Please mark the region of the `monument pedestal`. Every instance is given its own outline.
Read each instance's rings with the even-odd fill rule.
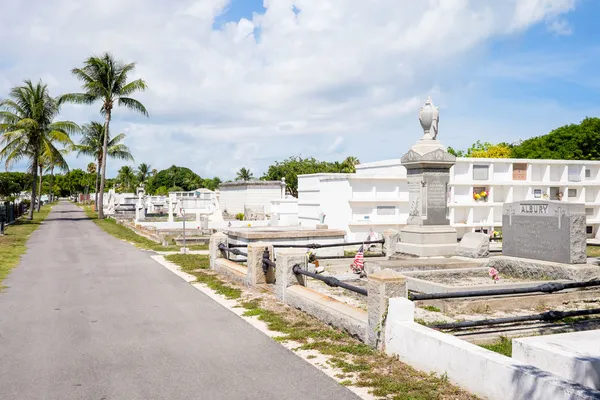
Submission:
[[[455,163],[456,157],[448,152],[446,147],[437,139],[439,113],[429,97],[420,111],[419,117],[424,133],[423,137],[401,158],[401,162],[407,171],[409,198],[409,213],[407,224],[400,232],[400,241],[396,247],[397,252],[425,257],[453,255],[457,244],[457,234],[455,229],[450,226],[448,203],[450,192],[448,186],[451,168]]]
[[[414,226],[408,225],[400,231],[400,241],[396,247],[396,251],[402,253],[416,255],[422,257],[445,256],[454,254],[457,244],[457,233],[455,229],[450,226],[444,225],[432,226]]]

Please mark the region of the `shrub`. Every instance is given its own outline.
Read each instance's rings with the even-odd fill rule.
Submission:
[[[236,215],[236,219],[242,221],[243,221],[245,216],[244,217],[244,213],[239,213]]]

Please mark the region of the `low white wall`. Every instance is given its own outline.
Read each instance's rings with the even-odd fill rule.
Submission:
[[[493,400],[521,399],[526,400],[567,400],[600,398],[600,391],[593,390],[563,379],[534,367],[480,347],[457,338],[412,322],[414,317],[414,304],[406,298],[394,298],[390,300],[385,332],[385,342],[386,352],[390,355],[396,355],[404,362],[420,370],[440,374],[447,374],[450,381],[477,395]]]
[[[513,339],[513,351],[512,358],[533,365],[544,370],[594,389],[600,390],[600,331],[596,330],[574,332],[552,335]]]

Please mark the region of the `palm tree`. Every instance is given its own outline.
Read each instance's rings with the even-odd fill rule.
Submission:
[[[134,71],[135,63],[125,64],[114,59],[110,53],[105,53],[100,56],[93,56],[84,61],[84,68],[74,68],[71,73],[82,82],[83,93],[74,93],[61,96],[60,102],[71,102],[79,104],[92,104],[98,100],[102,101],[101,112],[105,117],[104,130],[106,134],[104,138],[101,168],[101,176],[98,203],[103,204],[103,194],[105,185],[106,167],[108,147],[109,128],[114,105],[123,106],[147,116],[148,112],[142,103],[130,97],[133,93],[146,90],[146,83],[141,79],[128,82],[128,75]],[[98,219],[104,219],[103,207],[99,207]]]
[[[140,183],[144,183],[149,176],[150,176],[151,166],[145,163],[143,163],[138,166],[138,170],[137,172]]]
[[[356,165],[360,165],[360,161],[357,157],[351,156],[347,156],[341,164],[340,166],[341,170],[341,172],[348,173],[355,173],[356,171]]]
[[[136,177],[133,168],[129,166],[122,166],[118,173],[118,179],[124,189],[122,189],[126,192],[131,190],[132,186],[134,186]]]
[[[254,177],[252,173],[249,169],[243,167],[237,172],[236,181],[248,181],[253,179]]]
[[[24,158],[30,159],[30,169],[32,176],[31,205],[28,218],[32,220],[37,191],[38,172],[40,157],[45,150],[44,145],[53,138],[63,137],[76,132],[80,129],[75,123],[68,121],[54,122],[54,118],[58,115],[60,102],[50,96],[47,86],[41,82],[34,84],[27,79],[22,86],[14,87],[9,93],[10,98],[0,101],[0,143],[4,146],[0,152],[0,159],[5,159],[6,168]]]
[[[95,191],[95,203],[97,208],[103,208],[98,206],[98,202],[101,166],[103,165],[104,127],[100,122],[92,122],[83,126],[83,135],[79,144],[74,147],[78,151],[78,155],[82,154],[93,157],[97,162]],[[125,137],[125,133],[121,133],[113,138],[108,137],[107,150],[107,154],[110,158],[128,161],[135,161],[128,147],[121,143]]]
[[[41,208],[42,184],[44,169],[51,174],[49,196],[50,199],[52,191],[55,166],[57,167],[62,171],[68,171],[68,165],[64,157],[64,155],[68,154],[73,146],[73,144],[68,134],[60,132],[48,132],[48,134],[43,136],[41,152],[39,159],[39,190],[38,213]],[[55,147],[54,143],[59,143],[65,146],[65,148],[60,150]]]

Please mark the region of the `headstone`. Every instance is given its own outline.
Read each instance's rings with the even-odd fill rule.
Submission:
[[[458,256],[473,258],[483,258],[488,257],[489,253],[489,239],[488,235],[482,233],[470,232],[466,232],[463,236],[455,251],[455,255]]]
[[[424,107],[420,109],[419,119],[424,132],[423,136],[401,159],[402,166],[406,167],[409,193],[409,214],[406,225],[400,232],[400,242],[397,247],[397,251],[418,256],[441,256],[454,254],[457,241],[456,230],[450,226],[448,207],[448,186],[450,175],[450,169],[455,163],[456,157],[448,152],[446,148],[437,140],[439,116],[439,112],[428,97]]]
[[[525,200],[512,203],[505,203],[503,207],[502,228],[503,244],[502,254],[507,256],[573,264],[581,264],[587,262],[586,249],[586,224],[585,205],[580,203],[570,203],[559,201],[537,200]]]

